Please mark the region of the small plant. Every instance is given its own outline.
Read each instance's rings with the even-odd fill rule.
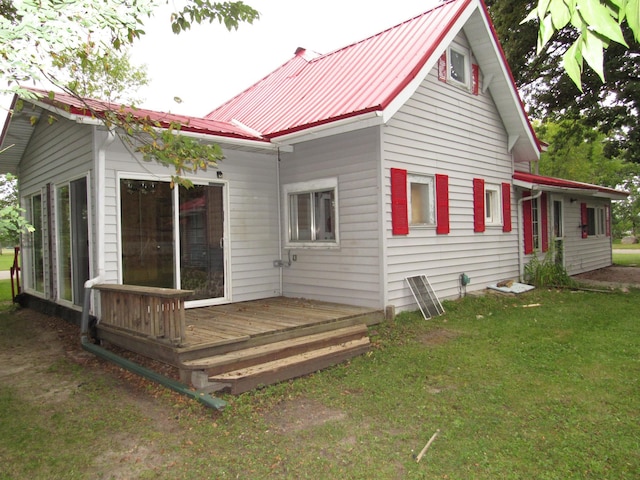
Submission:
[[[526,282],[538,287],[559,286],[570,286],[573,281],[562,264],[561,256],[556,255],[550,250],[541,261],[537,255],[534,255],[528,264],[524,267],[525,279]]]

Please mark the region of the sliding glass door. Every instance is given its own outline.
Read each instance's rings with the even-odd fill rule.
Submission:
[[[172,189],[169,182],[128,179],[122,179],[120,183],[122,272],[123,283],[137,285],[193,290],[194,294],[187,300],[199,300],[203,301],[225,297],[224,239],[224,188],[223,184],[196,185],[191,188],[177,187]]]

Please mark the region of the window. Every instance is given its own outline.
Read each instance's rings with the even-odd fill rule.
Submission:
[[[288,231],[288,244],[300,246],[311,246],[334,245],[338,244],[337,219],[337,178],[286,185],[284,189]]]
[[[409,192],[410,196],[409,200],[411,216],[410,217],[410,225],[418,226],[421,225],[433,225],[435,222],[434,178],[430,176],[414,175],[409,175]]]
[[[537,252],[540,248],[540,235],[539,206],[538,199],[533,199],[531,202],[531,223],[533,239],[533,249]]]
[[[497,225],[501,223],[500,212],[500,205],[501,207],[499,191],[497,186],[485,186],[485,221],[488,226],[492,224]]]
[[[84,282],[90,278],[88,207],[88,199],[87,178],[81,178],[56,187],[56,214],[58,270],[58,298],[78,305],[82,305],[84,294]]]
[[[454,83],[468,88],[469,84],[468,59],[469,57],[467,49],[454,44],[448,50],[449,69],[447,73],[448,79]]]
[[[25,244],[29,261],[28,281],[30,287],[37,292],[44,293],[44,256],[43,227],[43,215],[42,194],[32,195],[28,203],[30,224],[34,227],[34,231],[29,236],[30,243]]]
[[[602,207],[587,207],[587,236],[601,236],[605,234],[605,209]]]

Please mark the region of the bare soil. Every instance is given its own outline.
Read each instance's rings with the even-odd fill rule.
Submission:
[[[629,287],[640,288],[640,267],[622,266],[615,265],[573,276],[575,279],[582,282],[612,287]]]

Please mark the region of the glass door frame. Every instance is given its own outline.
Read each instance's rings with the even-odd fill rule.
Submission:
[[[564,202],[565,198],[561,195],[550,195],[549,208],[550,208],[551,228],[553,243],[553,251],[554,261],[557,261],[559,253],[560,254],[561,266],[565,266],[564,242],[565,238],[565,211]],[[556,204],[559,204],[559,219],[556,219]],[[556,222],[559,220],[559,232],[556,231]],[[557,251],[561,248],[562,252]]]
[[[195,185],[220,185],[223,189],[222,193],[223,223],[223,237],[221,243],[223,250],[224,292],[222,297],[185,301],[185,308],[194,308],[227,303],[231,300],[230,291],[230,284],[231,278],[229,266],[230,251],[229,246],[229,214],[228,181],[220,180],[193,178],[187,178]],[[117,223],[118,263],[118,282],[122,285],[124,276],[122,254],[123,250],[122,241],[122,229],[121,196],[120,185],[122,180],[141,180],[171,183],[171,177],[136,173],[119,172],[116,177],[117,203],[117,211],[118,219]],[[174,263],[174,285],[181,285],[180,270],[180,235],[179,186],[172,189],[173,213]]]

